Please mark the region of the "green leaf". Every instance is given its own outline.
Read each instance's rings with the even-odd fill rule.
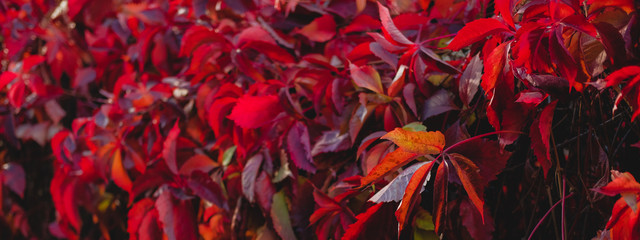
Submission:
[[[227,166],[231,163],[232,158],[236,151],[237,147],[237,146],[233,145],[235,146],[230,147],[224,151],[223,156],[223,161],[222,161],[224,166],[226,167]]]
[[[285,194],[283,190],[273,195],[273,200],[271,210],[271,216],[275,230],[282,239],[287,240],[297,239],[296,238],[291,225],[288,207],[286,202],[286,198]]]
[[[401,127],[405,130],[416,132],[425,131],[427,130],[427,127],[425,126],[420,122],[413,122]]]

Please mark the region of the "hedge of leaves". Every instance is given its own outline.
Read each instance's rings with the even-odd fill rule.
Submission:
[[[551,239],[640,239],[640,223],[637,209],[640,187],[632,175],[639,176],[640,127],[635,120],[640,113],[640,21],[634,0],[477,0],[473,1],[271,0],[7,0],[0,2],[1,47],[0,104],[0,183],[0,237],[8,239],[398,239]]]

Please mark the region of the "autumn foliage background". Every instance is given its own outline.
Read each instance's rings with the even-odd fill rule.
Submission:
[[[466,1],[423,0],[415,1],[323,0],[4,0],[0,2],[1,55],[0,96],[0,140],[1,182],[0,235],[4,239],[273,239],[517,239],[639,239],[638,185],[633,176],[640,176],[640,127],[635,120],[640,108],[640,24],[633,0],[488,0]]]

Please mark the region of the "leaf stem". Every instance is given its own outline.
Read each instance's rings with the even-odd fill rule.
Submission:
[[[568,195],[564,197],[553,205],[540,220],[536,226],[535,226],[527,240],[530,240],[537,229],[541,224],[544,220],[555,207],[566,199],[572,196],[573,196],[574,193],[573,192]]]

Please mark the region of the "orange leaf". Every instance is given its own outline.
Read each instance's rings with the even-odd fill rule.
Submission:
[[[451,157],[451,162],[456,170],[458,176],[463,186],[474,206],[480,211],[484,223],[484,212],[483,208],[484,202],[483,197],[484,189],[483,180],[479,172],[479,168],[469,159],[459,154],[454,153],[450,155]]]
[[[112,177],[115,183],[121,188],[129,192],[131,191],[132,186],[132,182],[130,179],[122,162],[121,150],[119,148],[114,151],[111,173]]]
[[[444,136],[441,132],[437,131],[425,132],[416,132],[405,130],[401,128],[397,128],[380,138],[385,139],[392,141],[402,149],[407,152],[413,153],[421,155],[432,154],[437,154],[441,152],[445,144],[445,140]]]
[[[417,169],[414,173],[406,188],[401,204],[395,214],[399,224],[398,232],[400,233],[406,224],[412,209],[417,201],[420,195],[420,190],[425,180],[433,165],[434,161],[432,161]]]
[[[369,174],[361,179],[361,187],[372,183],[378,180],[387,174],[405,165],[419,155],[415,153],[408,152],[401,148],[399,148],[394,151],[388,154],[382,159],[380,163],[373,168]]]

